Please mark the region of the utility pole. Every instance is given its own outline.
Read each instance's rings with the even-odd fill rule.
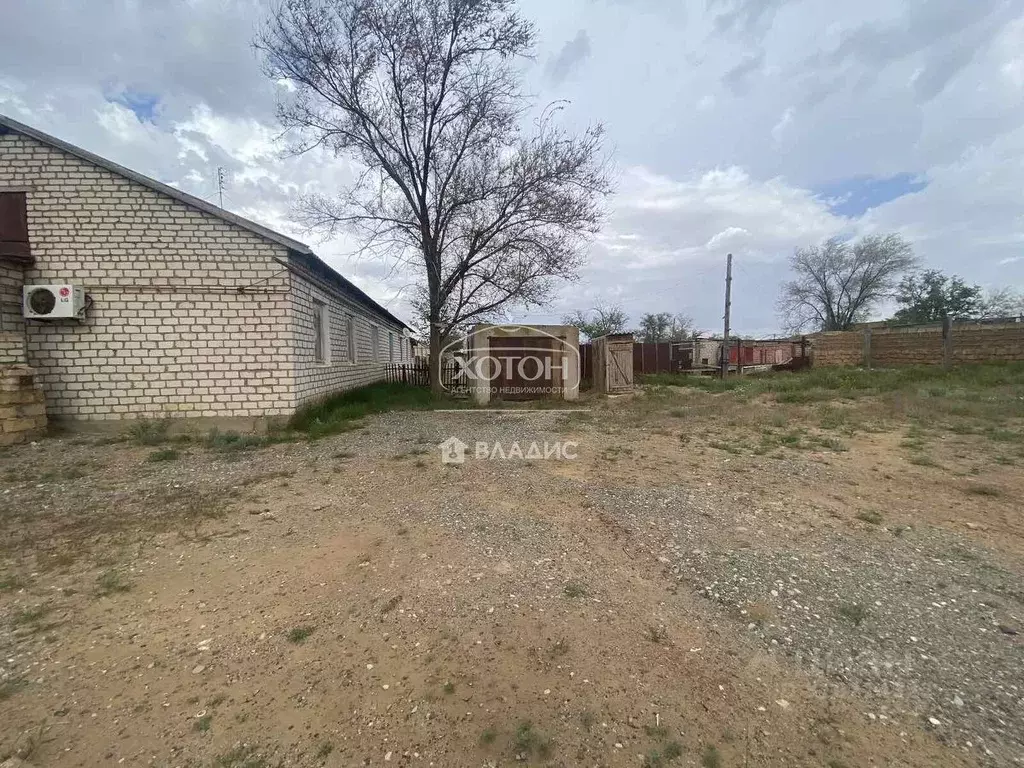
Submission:
[[[733,256],[729,252],[727,259],[725,298],[724,329],[723,340],[721,347],[721,376],[723,379],[727,376],[729,361],[729,347],[731,300],[732,266],[732,260]]]
[[[225,169],[222,167],[217,167],[217,179],[219,198],[219,206],[223,209],[223,194],[226,183],[225,176]]]

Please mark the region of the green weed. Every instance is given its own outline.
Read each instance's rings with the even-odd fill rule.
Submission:
[[[313,634],[314,628],[310,626],[301,626],[290,629],[286,636],[288,641],[294,644],[302,644]]]

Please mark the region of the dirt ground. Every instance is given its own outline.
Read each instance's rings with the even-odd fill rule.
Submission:
[[[1024,763],[1024,446],[1017,423],[992,431],[928,429],[901,413],[880,425],[851,427],[844,406],[784,405],[679,389],[580,404],[585,412],[396,412],[368,418],[360,429],[324,439],[252,448],[173,442],[161,447],[82,436],[55,437],[0,453],[0,681],[0,754],[34,766],[498,766],[1010,766]],[[476,442],[574,441],[575,460],[475,459]],[[442,465],[437,445],[452,435],[471,445],[464,465]]]

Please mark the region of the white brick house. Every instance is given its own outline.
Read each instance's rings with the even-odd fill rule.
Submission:
[[[0,367],[28,364],[42,384],[49,418],[76,420],[107,420],[168,417],[256,417],[289,415],[302,405],[343,389],[364,385],[383,378],[385,362],[412,357],[408,327],[330,267],[303,244],[0,115]],[[85,287],[87,308],[81,320],[23,320],[22,286],[41,283],[70,283]]]

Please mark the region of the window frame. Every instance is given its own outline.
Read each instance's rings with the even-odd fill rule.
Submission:
[[[28,218],[28,194],[25,190],[13,189],[0,189],[0,257],[12,258],[19,261],[31,261],[31,251]]]
[[[355,364],[358,360],[358,347],[356,333],[356,316],[352,313],[346,313],[346,325],[347,347],[346,351],[349,363]]]
[[[321,365],[330,364],[330,309],[325,301],[313,300],[313,328],[314,362]]]

